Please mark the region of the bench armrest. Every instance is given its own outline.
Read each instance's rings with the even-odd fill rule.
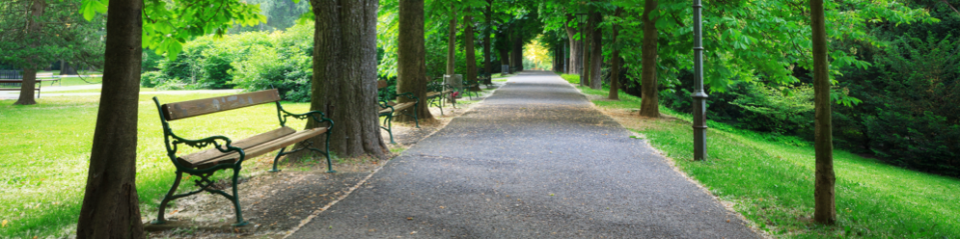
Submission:
[[[245,154],[243,149],[231,145],[233,141],[227,137],[218,135],[199,139],[187,139],[176,135],[171,132],[167,135],[174,139],[169,143],[168,150],[168,154],[176,167],[179,169],[190,172],[203,173],[209,171],[214,171],[225,167],[218,165],[214,167],[201,170],[195,170],[181,165],[177,159],[178,157],[175,155],[178,150],[178,145],[183,144],[195,148],[202,149],[212,144],[216,149],[223,153],[232,152],[237,152],[240,156],[234,164],[227,166],[230,167],[240,165],[245,158]]]
[[[330,118],[326,118],[325,114],[321,111],[311,111],[304,113],[299,114],[290,112],[282,108],[281,104],[277,101],[276,103],[278,110],[278,117],[280,120],[281,126],[285,126],[286,121],[288,116],[297,119],[306,120],[304,119],[310,118],[319,123],[328,122],[328,130],[333,129],[334,123]]]
[[[405,93],[398,94],[397,97],[404,97],[409,99],[413,99],[416,103],[417,104],[419,104],[420,101],[418,97],[417,97],[411,92],[403,92]]]

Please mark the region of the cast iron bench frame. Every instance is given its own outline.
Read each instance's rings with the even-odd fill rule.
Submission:
[[[441,112],[441,115],[444,115],[442,106],[444,105],[443,101],[445,100],[449,101],[448,97],[456,88],[451,85],[442,82],[442,78],[438,78],[438,80],[430,81],[427,87],[428,91],[426,95],[428,103],[428,107],[431,106],[435,106],[439,108]],[[451,103],[455,109],[456,107],[456,102],[454,101]]]
[[[176,168],[176,177],[174,183],[159,205],[159,214],[152,224],[163,224],[166,206],[170,201],[205,191],[223,196],[233,203],[237,221],[233,226],[243,226],[248,224],[242,216],[237,187],[241,165],[245,159],[262,155],[280,149],[274,160],[272,172],[277,172],[277,162],[281,156],[307,149],[324,155],[327,159],[328,173],[334,173],[329,154],[329,136],[334,124],[332,120],[326,118],[322,111],[312,111],[301,114],[290,113],[281,107],[278,90],[269,90],[172,103],[161,105],[157,97],[152,97],[158,110],[163,129],[164,138],[167,154]],[[168,122],[192,117],[238,109],[268,103],[276,103],[280,128],[237,141],[233,141],[227,137],[218,135],[196,140],[182,138],[174,133]],[[209,179],[215,172],[232,168],[232,195],[217,189],[210,188],[216,181]],[[328,122],[328,127],[323,127],[296,131],[286,126],[287,118],[293,118],[302,120],[310,118],[319,123]],[[175,194],[184,173],[198,177],[194,182],[199,189],[181,194]],[[200,149],[213,145],[213,148],[182,156],[176,156],[180,144]],[[308,139],[326,134],[325,150],[316,149]],[[286,147],[304,141],[303,147],[284,153]]]
[[[385,117],[380,127],[388,132],[391,144],[396,144],[392,132],[392,122],[394,115],[397,111],[401,111],[405,115],[415,118],[415,123],[417,128],[420,128],[417,114],[417,110],[420,100],[411,92],[407,92],[396,95],[399,99],[400,96],[415,100],[411,102],[396,104],[385,97],[381,97],[378,93],[378,105],[381,109],[378,113],[378,117]],[[378,83],[378,91],[388,86],[387,81],[380,80]],[[402,111],[411,107],[413,107],[415,113],[411,114]]]

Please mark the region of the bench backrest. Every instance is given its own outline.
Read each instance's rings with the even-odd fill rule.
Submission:
[[[236,109],[247,107],[260,104],[280,101],[279,92],[275,89],[270,90],[260,91],[255,92],[194,100],[165,104],[161,106],[161,111],[166,120],[170,121]]]
[[[388,82],[384,80],[378,80],[378,83],[377,88],[380,89],[388,87]]]
[[[0,70],[0,79],[21,79],[22,77],[20,71],[21,70]]]

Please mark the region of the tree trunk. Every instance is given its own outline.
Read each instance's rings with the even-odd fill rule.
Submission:
[[[580,74],[582,71],[583,62],[582,61],[582,42],[575,37],[578,32],[578,28],[568,27],[571,21],[575,22],[577,20],[573,14],[568,14],[567,19],[567,23],[564,28],[565,28],[568,37],[569,47],[569,59],[568,63],[569,67],[567,73],[568,74]]]
[[[593,89],[602,89],[602,80],[601,67],[603,59],[602,50],[602,31],[600,25],[602,18],[601,14],[598,9],[594,9],[590,16],[590,20],[591,22],[589,30],[591,31],[591,38],[592,44],[591,54],[590,87]]]
[[[477,68],[475,52],[474,45],[474,31],[473,20],[471,15],[469,15],[471,10],[468,8],[464,17],[463,24],[464,22],[464,37],[465,53],[467,68],[467,82],[477,82]],[[480,91],[479,84],[476,85],[469,90]]]
[[[455,74],[455,49],[456,37],[455,39],[456,33],[456,12],[453,6],[451,6],[451,12],[452,16],[449,24],[448,41],[446,72],[447,75],[451,75]]]
[[[22,80],[20,92],[18,100],[13,105],[32,105],[37,104],[35,100],[37,71],[33,68],[24,68],[22,75]],[[29,63],[27,65],[33,65],[35,64]]]
[[[77,68],[74,66],[65,61],[62,61],[61,66],[60,74],[58,75],[78,75]]]
[[[833,167],[832,123],[830,90],[831,84],[828,73],[827,43],[826,38],[823,0],[810,0],[812,36],[814,65],[815,113],[815,156],[816,160],[815,181],[815,207],[814,220],[818,223],[831,225],[836,222],[835,186],[836,179]]]
[[[619,24],[614,24],[612,27],[612,37],[613,41],[612,48],[613,46],[611,57],[611,65],[610,90],[608,94],[608,99],[619,100],[619,83],[622,59],[620,57],[619,48],[620,50],[618,34],[619,36]],[[622,16],[623,10],[622,8],[618,7],[615,11],[614,16],[619,19]]]
[[[510,66],[510,60],[511,56],[509,48],[504,48],[500,49],[500,53],[501,67],[504,66]],[[510,67],[508,67],[508,71],[506,72],[501,72],[502,75],[510,74],[512,73]]]
[[[485,13],[486,27],[483,33],[483,43],[484,65],[484,69],[487,77],[492,77],[492,68],[493,68],[491,60],[491,40],[492,16],[492,10],[493,0],[488,0],[488,5]]]
[[[343,157],[355,157],[366,154],[380,158],[389,152],[380,133],[377,113],[380,109],[376,104],[377,87],[376,30],[378,0],[337,1],[311,0],[315,21],[313,64],[313,75],[311,83],[311,110],[320,110],[336,124],[330,133],[330,150]],[[311,120],[306,125],[307,129],[328,126]],[[326,136],[319,136],[310,140],[316,145],[323,145]],[[298,159],[298,155],[293,155],[289,158]]]
[[[35,98],[36,76],[37,71],[39,65],[36,61],[35,57],[31,57],[25,62],[27,63],[23,70],[21,88],[18,100],[13,105],[32,105],[36,104]],[[30,4],[30,15],[27,20],[27,28],[28,34],[41,31],[42,23],[35,21],[38,19],[44,14],[47,4],[44,0],[33,0]],[[37,47],[37,44],[31,44],[32,47]]]
[[[426,75],[425,54],[424,21],[424,0],[400,0],[399,5],[399,21],[398,48],[397,52],[398,56],[398,64],[397,94],[401,93],[410,92],[420,99],[416,114],[421,121],[435,121],[427,106],[426,99],[426,95],[427,91],[426,87],[429,80]],[[414,118],[399,114],[395,121],[413,122]],[[398,102],[409,102],[414,101],[403,97],[399,97]]]
[[[657,70],[657,44],[658,32],[655,24],[659,17],[654,17],[658,7],[658,0],[647,0],[645,3],[644,12],[642,16],[643,28],[642,50],[641,97],[641,106],[640,115],[647,117],[660,117],[658,105],[659,105]]]
[[[512,44],[511,57],[511,65],[512,71],[518,72],[523,71],[523,61],[522,56],[523,52],[522,48],[523,42],[523,37],[521,31],[517,31],[521,28],[519,23],[517,25],[517,30],[513,31],[514,36],[512,40],[513,46]]]
[[[102,79],[102,88],[91,153],[89,170],[77,228],[77,238],[144,238],[136,184],[137,135],[139,95],[142,49],[141,33],[142,25],[141,17],[143,1],[135,0],[114,0],[109,3],[108,10],[104,73]]]

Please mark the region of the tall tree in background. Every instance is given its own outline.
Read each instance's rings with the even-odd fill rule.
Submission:
[[[466,61],[467,71],[466,78],[467,82],[476,82],[477,78],[477,68],[474,44],[474,24],[472,16],[472,12],[470,8],[466,8],[463,22],[464,26],[464,46],[466,57]],[[479,85],[475,85],[471,90],[480,91]]]
[[[617,22],[612,25],[612,40],[613,40],[611,56],[611,71],[610,90],[608,94],[608,98],[614,100],[619,100],[619,93],[620,75],[622,60],[620,56],[620,40],[618,36],[619,34],[619,22],[623,12],[623,7],[617,7],[615,11],[614,16]]]
[[[576,36],[580,27],[575,15],[571,13],[572,14],[567,14],[567,18],[565,23],[563,27],[567,35],[569,46],[569,61],[567,62],[568,66],[567,74],[580,74],[581,72],[583,62],[582,61],[582,41],[578,38]],[[576,28],[570,26],[576,25]]]
[[[380,109],[376,106],[377,84],[377,50],[376,39],[377,11],[380,3],[376,0],[341,1],[336,4],[321,0],[311,0],[316,24],[314,35],[313,70],[311,102],[311,110],[323,111],[337,126],[329,135],[336,140],[330,142],[330,150],[342,156],[353,157],[365,154],[381,157],[389,151],[380,133],[377,113]],[[308,121],[306,128],[327,127],[313,121]],[[320,145],[327,137],[317,137],[311,140]]]
[[[433,121],[433,117],[426,105],[427,81],[426,74],[425,51],[424,24],[424,0],[399,0],[399,27],[397,57],[397,75],[398,73],[397,93],[401,93],[410,92],[420,99],[419,106],[416,113],[420,120]],[[402,115],[396,120],[411,122],[415,119]],[[401,96],[399,100],[401,103],[414,101]]]
[[[486,7],[486,11],[484,12],[486,24],[486,28],[484,28],[483,33],[483,43],[484,65],[484,69],[487,77],[492,77],[492,73],[491,50],[491,31],[493,26],[492,23],[492,10],[493,0],[487,0],[488,5]]]
[[[641,106],[640,115],[647,117],[660,117],[659,106],[659,98],[657,74],[657,41],[658,35],[656,23],[659,18],[657,14],[658,6],[658,0],[646,0],[642,17],[643,31],[642,47],[641,100]]]
[[[90,161],[90,165],[77,230],[77,238],[143,238],[144,234],[141,217],[136,186],[136,163],[138,108],[142,51],[142,26],[141,15],[144,1],[136,0],[112,0],[108,6],[106,47],[102,87]]]
[[[816,160],[815,179],[815,207],[814,220],[818,223],[831,225],[836,222],[835,185],[836,180],[833,167],[832,118],[830,90],[831,84],[829,77],[829,63],[827,57],[827,43],[823,0],[810,0],[813,56],[813,69],[815,97],[815,156]]]
[[[587,40],[591,41],[590,46],[592,48],[590,51],[590,78],[589,82],[592,89],[601,89],[602,85],[601,65],[603,60],[602,43],[602,30],[601,26],[602,16],[600,10],[596,7],[591,7],[592,9],[589,19],[588,31],[590,31],[590,38]]]
[[[0,62],[11,64],[16,67],[23,69],[21,89],[18,100],[13,104],[20,105],[31,105],[36,104],[35,100],[37,72],[49,66],[55,61],[60,60],[76,62],[86,61],[90,64],[102,64],[103,50],[103,42],[97,37],[103,25],[102,18],[92,22],[85,22],[77,12],[80,7],[80,0],[22,0],[20,1],[5,1],[0,4],[0,38]],[[89,56],[90,59],[82,59],[81,56]]]

